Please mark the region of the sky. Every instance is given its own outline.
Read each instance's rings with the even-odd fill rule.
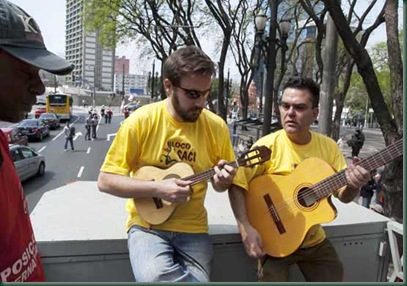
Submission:
[[[65,54],[65,10],[66,0],[9,0],[19,6],[35,19],[41,30],[47,49],[56,54],[62,56]],[[153,58],[141,60],[138,51],[129,44],[125,46],[119,46],[116,50],[116,56],[125,56],[130,59],[130,73],[135,73],[139,74],[151,70]],[[372,45],[376,42],[386,41],[385,25],[383,23],[371,37],[369,41],[368,46]],[[402,8],[401,10],[399,20],[399,24],[403,26]],[[237,71],[233,73],[233,67],[231,67],[231,78],[238,76]],[[361,3],[366,3],[371,2],[366,0],[360,0]],[[379,2],[383,2],[386,0],[379,0]],[[212,57],[215,62],[217,59]],[[158,66],[156,66],[157,71]]]

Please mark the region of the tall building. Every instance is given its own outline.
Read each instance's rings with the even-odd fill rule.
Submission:
[[[115,56],[115,74],[129,74],[129,59],[128,59],[124,56],[121,57]]]
[[[149,79],[148,74],[139,75],[133,74],[124,74],[124,78],[122,73],[118,73],[116,74],[115,75],[115,92],[118,94],[124,90],[124,93],[127,95],[134,93],[138,94],[139,95],[145,95],[147,94],[147,90],[148,80]]]
[[[65,49],[66,59],[75,65],[73,72],[67,78],[67,84],[78,86],[85,88],[96,88],[96,90],[113,90],[114,74],[114,65],[115,51],[111,49],[103,49],[97,40],[98,34],[95,32],[91,33],[86,31],[83,25],[83,0],[66,0],[66,47]]]

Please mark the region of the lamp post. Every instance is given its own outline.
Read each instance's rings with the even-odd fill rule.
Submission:
[[[264,106],[263,130],[262,131],[263,136],[269,134],[271,130],[271,120],[273,103],[274,85],[274,74],[276,66],[276,45],[280,46],[282,51],[282,69],[285,62],[285,53],[287,50],[286,41],[290,28],[290,21],[287,19],[282,20],[279,25],[281,36],[281,41],[276,38],[277,28],[278,0],[269,0],[269,5],[271,13],[270,18],[269,36],[263,39],[264,30],[266,25],[267,17],[263,11],[261,11],[255,16],[256,35],[258,38],[259,50],[261,55],[263,49],[266,49],[265,55],[267,76],[266,79],[266,86]]]
[[[230,74],[230,69],[228,69],[227,79],[226,90],[226,98],[225,103],[226,117],[228,113],[228,103],[230,96],[230,89],[231,85]]]
[[[151,81],[151,102],[155,101],[154,100],[154,88],[155,82],[154,78],[155,68],[155,60],[153,60],[152,68]]]
[[[125,89],[125,65],[123,61],[122,68],[122,85],[121,100],[123,103],[124,105]]]
[[[93,66],[93,93],[92,103],[92,107],[95,108],[95,104],[96,90],[96,66]]]

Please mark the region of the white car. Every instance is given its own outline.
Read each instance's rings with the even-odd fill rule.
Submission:
[[[45,172],[45,157],[40,154],[36,153],[31,147],[13,144],[9,145],[10,153],[17,171],[19,178],[21,182],[33,176],[43,176]]]

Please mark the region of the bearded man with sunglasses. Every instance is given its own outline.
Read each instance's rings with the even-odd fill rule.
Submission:
[[[45,93],[45,88],[39,76],[39,70],[42,69],[57,75],[66,75],[72,71],[73,65],[61,58],[49,52],[46,48],[39,28],[34,19],[18,6],[6,0],[0,0],[0,120],[15,123],[22,120],[36,102],[36,96]],[[0,130],[0,282],[43,282],[45,278],[30,219],[28,205],[12,159],[9,152],[8,143],[4,135]]]
[[[128,247],[132,269],[137,282],[209,282],[211,262],[213,255],[212,243],[208,234],[207,214],[204,205],[207,181],[196,183],[189,175],[186,179],[182,174],[187,169],[192,169],[192,173],[198,174],[213,168],[214,175],[210,178],[215,191],[222,192],[229,187],[235,174],[234,168],[226,163],[234,160],[234,152],[231,144],[227,125],[220,117],[205,108],[206,101],[210,91],[212,77],[215,73],[215,67],[210,58],[195,46],[189,46],[177,50],[168,57],[163,66],[163,83],[167,96],[165,100],[140,107],[123,122],[107,154],[99,175],[98,184],[100,191],[128,199],[126,206],[128,213],[126,227],[128,234]],[[152,222],[146,213],[141,213],[148,205],[153,205],[152,214],[170,206],[177,206],[164,221]],[[148,175],[154,175],[176,166],[181,166],[178,171],[157,179],[147,179],[139,174],[148,167]]]

